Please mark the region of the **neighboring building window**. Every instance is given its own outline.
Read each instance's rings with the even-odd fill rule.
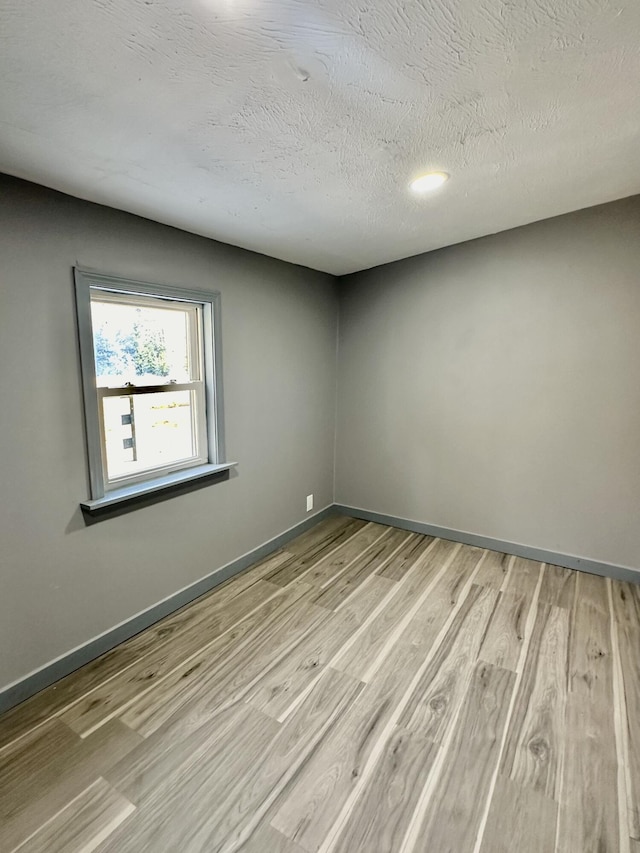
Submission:
[[[221,462],[221,391],[219,377],[219,295],[141,283],[75,270],[79,330],[92,500],[141,484],[155,483],[177,472],[190,471],[196,476]]]

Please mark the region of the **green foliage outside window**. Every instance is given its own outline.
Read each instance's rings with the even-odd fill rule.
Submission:
[[[125,375],[133,372],[137,376],[152,375],[165,378],[169,373],[165,340],[162,330],[148,328],[139,323],[134,323],[132,332],[124,336],[120,331],[113,337],[108,336],[104,328],[97,329],[94,334],[94,344],[96,364],[96,372],[98,376],[111,375]]]

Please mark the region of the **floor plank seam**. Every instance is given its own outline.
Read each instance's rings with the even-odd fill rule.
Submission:
[[[618,766],[617,771],[620,845],[620,853],[630,853],[630,837],[634,828],[630,825],[628,812],[632,788],[629,773],[629,763],[625,757],[628,753],[628,743],[625,722],[627,718],[627,711],[617,630],[618,627],[614,612],[611,579],[607,577],[606,581],[610,618],[611,651],[613,660],[613,696],[615,740]]]
[[[176,638],[170,637],[165,641],[153,647],[74,699],[59,708],[49,716],[44,719],[15,738],[0,746],[0,756],[17,742],[45,724],[52,719],[59,717],[80,703],[89,696],[125,673],[142,662],[151,655],[157,654],[158,650],[172,642]],[[250,611],[243,615],[239,622],[251,615],[267,601],[272,599],[281,592],[281,588],[276,588],[272,594]],[[213,590],[205,594],[204,598],[208,598],[227,585],[231,585],[238,579],[235,577],[230,579],[218,589]],[[207,645],[187,658],[176,667],[179,668],[202,651],[206,650]],[[235,623],[211,641],[211,644],[232,629],[239,623]],[[238,596],[262,579],[257,577],[256,580],[239,591]],[[191,607],[202,599],[198,599],[185,607]],[[172,614],[166,619],[172,619],[177,614]],[[49,690],[56,690],[54,684]],[[87,736],[93,732],[88,732],[83,736]],[[180,608],[179,613],[185,608]],[[250,567],[247,571],[251,571]]]
[[[320,671],[315,680],[311,682],[308,686],[281,715],[277,718],[278,722],[283,723],[299,706],[313,689],[325,670],[334,667],[370,625],[384,609],[387,605],[398,593],[400,587],[400,583],[396,583],[383,598],[377,606],[358,628],[350,636],[347,640]],[[371,582],[372,574],[364,583]]]
[[[98,777],[88,788],[80,792],[59,809],[31,833],[22,840],[17,846],[13,847],[9,853],[18,853],[23,849],[49,826],[53,824],[66,810],[70,809],[80,800],[85,797],[92,788],[97,786],[101,783],[108,785],[104,778]],[[119,791],[116,792],[128,805],[108,826],[104,828],[100,836],[96,836],[95,841],[91,846],[83,847],[82,853],[89,853],[100,843],[131,814],[136,810],[136,806],[132,803]],[[113,786],[109,786],[115,791],[116,790]]]
[[[400,581],[394,583],[386,595],[363,622],[350,636],[329,661],[326,665],[327,668],[336,666],[349,650],[395,597],[399,595],[405,585],[409,583],[409,579],[419,572],[427,555],[438,540],[434,539],[423,553],[408,570]],[[311,691],[321,676],[324,670],[320,670],[317,677],[293,703],[277,718],[278,722],[284,722],[304,700]],[[368,583],[372,583],[376,573],[369,575],[356,591],[362,592],[362,588]],[[431,582],[426,588],[425,592],[432,588]],[[452,558],[457,554],[460,549],[456,549]],[[439,573],[434,579],[434,582],[440,577]]]
[[[500,604],[503,599],[504,593],[500,592],[496,598],[490,615],[484,626],[482,635],[478,645],[479,653],[479,659],[481,659],[481,654],[484,643],[490,630],[493,619]]]
[[[511,577],[516,557],[511,555],[508,561],[508,566],[500,588],[500,594],[504,593],[508,588],[511,581]]]
[[[413,607],[409,610],[376,658],[366,670],[362,680],[366,683],[370,683],[397,641],[440,580],[463,547],[461,545],[453,549],[449,557],[416,601]],[[436,542],[441,541],[436,539],[431,547],[435,546]],[[469,580],[468,589],[472,586]]]
[[[208,648],[235,628],[246,619],[260,609],[265,603],[282,594],[282,588],[276,588],[274,592],[240,618],[221,633],[187,657],[156,681],[148,687],[139,691],[135,696],[113,710],[98,723],[81,733],[81,737],[86,738],[92,734],[112,719],[118,716],[143,696],[151,692],[177,671],[205,652]],[[56,718],[78,703],[74,702],[68,707],[56,713]],[[80,698],[85,698],[94,691],[94,689]],[[143,657],[134,663],[139,664]],[[98,685],[96,689],[104,685]]]
[[[433,764],[406,830],[399,849],[399,853],[412,853],[418,841],[420,831],[424,822],[433,792],[444,770],[446,758],[454,737],[458,720],[463,711],[464,701],[462,699],[449,723],[443,739],[439,747]],[[474,579],[479,573],[487,554],[485,549],[476,567],[466,584],[466,591],[459,602],[461,608],[472,587]],[[444,639],[454,619],[449,619],[433,644],[434,648],[438,648]],[[496,601],[500,598],[498,594]]]
[[[409,534],[397,547],[369,577],[371,577],[377,574],[386,567],[409,540],[413,534]],[[347,605],[351,598],[358,593],[362,585],[361,583],[359,587],[354,588],[348,596],[336,607],[334,612],[339,612]],[[397,581],[396,585],[400,585],[401,581]],[[370,578],[366,578],[365,581]]]
[[[359,560],[361,560],[366,557],[367,553],[374,549],[382,540],[388,537],[392,531],[390,530],[385,530],[372,542],[362,551],[357,554],[357,556],[343,566],[333,575],[323,583],[320,586],[320,590],[324,590],[344,574],[346,573],[351,566]]]
[[[284,658],[297,648],[312,633],[317,629],[319,625],[313,624],[290,645],[283,648],[279,654],[274,657],[264,669],[259,672],[249,681],[244,684],[238,691],[231,694],[217,709],[217,713],[222,713],[240,702],[248,704],[247,699],[248,695],[251,691],[262,678],[280,664]],[[137,696],[118,710],[124,711],[141,697]],[[236,651],[240,651],[254,639],[249,636]],[[262,714],[259,708],[254,709]],[[268,719],[274,719],[265,714]]]
[[[480,853],[481,848],[490,808],[496,786],[500,766],[508,735],[509,727],[524,674],[524,662],[528,654],[536,617],[545,564],[541,564],[538,582],[530,605],[526,623],[525,636],[521,649],[516,672],[516,677],[505,722],[500,749],[499,749],[494,771],[487,796],[483,815],[479,827],[475,845],[472,853]]]
[[[284,791],[287,786],[291,785],[304,766],[313,756],[321,745],[325,735],[332,727],[340,714],[344,713],[344,709],[337,708],[327,719],[322,727],[317,733],[308,750],[302,753],[298,761],[285,770],[281,778],[272,786],[269,794],[264,800],[254,816],[245,826],[239,836],[231,841],[223,847],[220,853],[233,853],[251,837],[261,819],[265,816],[273,804]],[[351,677],[341,673],[342,676],[351,679],[355,685],[359,685],[359,689],[354,698],[355,702],[364,685]]]
[[[386,744],[420,680],[436,653],[446,634],[469,593],[474,579],[477,574],[483,558],[480,558],[474,570],[465,584],[459,599],[455,607],[439,632],[431,648],[390,717],[358,778],[357,782],[324,841],[317,853],[331,853],[345,827],[349,815],[362,792],[365,785],[382,755]],[[442,575],[462,547],[460,544],[446,562],[445,566],[438,576]],[[400,853],[404,853],[403,847]]]
[[[411,567],[402,579],[394,584],[386,598],[385,598],[371,615],[372,618],[356,632],[349,639],[341,648],[332,661],[332,665],[338,664],[340,661],[374,620],[393,599],[400,594],[403,589],[409,582],[409,577],[413,578],[413,573],[418,573],[423,564],[424,559],[429,553],[439,540],[435,539],[417,561]],[[439,579],[441,573],[438,573],[436,577],[426,587],[424,594],[428,593],[432,588],[436,580]],[[365,683],[370,679],[366,677],[367,673],[362,679]]]
[[[324,562],[329,561],[332,556],[341,548],[349,543],[371,524],[374,522],[369,522],[363,527],[355,531],[344,541],[337,545],[317,561],[313,562],[300,573],[295,576],[295,581],[299,581],[304,580],[305,576],[314,569],[316,569]],[[361,556],[361,552],[355,557],[346,565],[349,565]],[[380,538],[385,534],[381,534]]]

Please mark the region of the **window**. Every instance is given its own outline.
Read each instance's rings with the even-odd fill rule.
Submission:
[[[76,294],[92,501],[81,504],[86,509],[98,508],[232,467],[223,461],[220,369],[219,294],[156,286],[75,270]]]

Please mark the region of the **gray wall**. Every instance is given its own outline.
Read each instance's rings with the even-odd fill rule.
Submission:
[[[0,178],[0,365],[3,391],[0,418],[0,689],[249,551],[306,518],[306,495],[314,492],[316,510],[332,503],[335,399],[336,296],[333,278],[55,193],[14,179]],[[71,267],[76,264],[132,278],[222,291],[222,308],[227,456],[240,462],[238,475],[227,481],[85,528],[77,504],[88,495]]]
[[[525,227],[361,273],[342,280],[339,344],[336,502],[367,510],[640,569],[640,198],[636,197]]]

